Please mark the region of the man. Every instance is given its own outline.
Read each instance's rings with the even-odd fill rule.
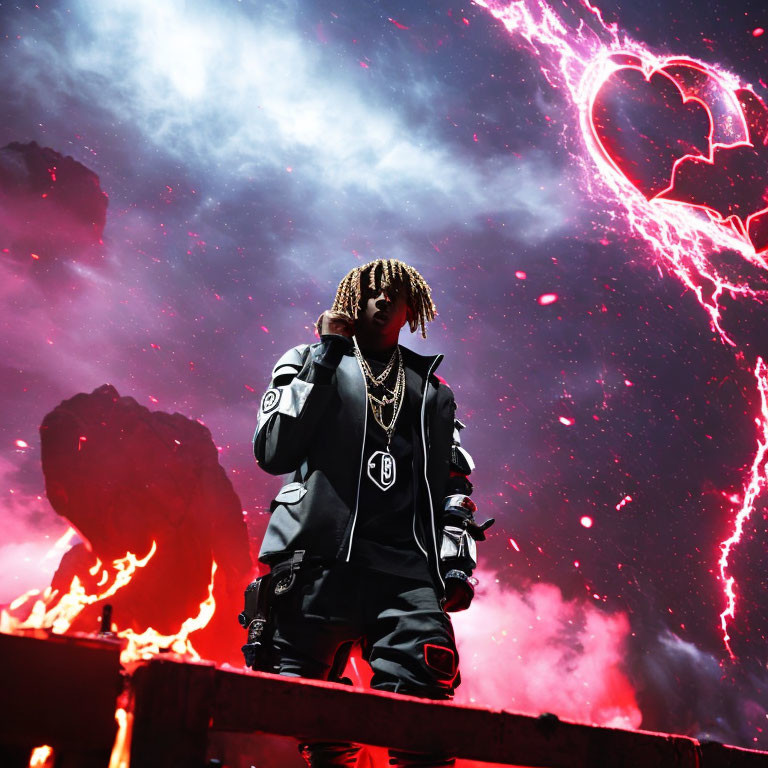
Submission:
[[[332,309],[318,318],[319,343],[294,347],[277,362],[260,408],[253,449],[259,466],[273,474],[293,473],[293,479],[278,492],[258,558],[271,567],[271,655],[265,667],[285,675],[339,680],[352,645],[358,641],[373,671],[372,688],[436,699],[450,698],[458,682],[458,658],[451,623],[445,611],[465,609],[473,597],[471,574],[475,564],[475,543],[493,521],[476,525],[469,479],[473,461],[460,444],[453,393],[434,373],[443,356],[422,356],[398,345],[399,332],[407,321],[412,332],[436,316],[429,286],[415,269],[397,260],[379,260],[352,270],[340,283]],[[355,765],[359,746],[324,742],[300,747],[309,766]],[[454,760],[440,755],[438,744],[432,756],[391,752],[391,765],[449,766]]]

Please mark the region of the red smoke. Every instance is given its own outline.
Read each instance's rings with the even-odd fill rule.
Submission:
[[[642,718],[632,686],[622,669],[625,641],[629,632],[629,621],[624,613],[608,614],[583,601],[565,601],[559,588],[550,584],[533,584],[524,594],[502,589],[490,574],[479,573],[480,585],[474,602],[468,612],[455,615],[454,623],[461,660],[462,684],[457,691],[456,702],[460,704],[502,709],[532,715],[550,712],[564,719],[603,726],[638,728]]]

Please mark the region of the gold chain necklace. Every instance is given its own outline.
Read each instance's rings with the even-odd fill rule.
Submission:
[[[394,485],[396,474],[395,457],[390,454],[390,445],[396,422],[404,400],[405,388],[405,373],[399,348],[396,348],[383,374],[374,376],[357,343],[357,339],[353,337],[355,354],[364,375],[367,399],[375,420],[387,435],[386,451],[374,451],[367,460],[367,472],[369,477],[382,491],[386,491]],[[387,388],[384,382],[396,363],[397,371],[394,389]],[[388,405],[393,405],[393,414],[389,423],[384,423],[383,408]],[[371,392],[371,387],[381,387],[385,392],[380,399]]]
[[[358,344],[357,340],[354,336],[354,351],[366,379],[366,393],[375,420],[387,435],[387,449],[389,449],[395,424],[404,400],[405,384],[405,374],[399,347],[396,347],[390,360],[384,372],[378,376],[374,376],[372,370],[363,356]],[[391,389],[384,384],[387,376],[397,363],[397,371],[394,389]],[[383,409],[386,405],[394,405],[392,417],[388,424],[384,422]],[[384,391],[383,397],[379,398],[371,392],[372,387],[381,387]]]
[[[362,355],[357,342],[356,337],[354,337],[355,351],[364,373],[367,379],[376,385],[383,386],[386,379],[390,373],[395,362],[399,357],[399,347],[396,346],[390,359],[383,372],[377,376],[374,375],[368,363]]]

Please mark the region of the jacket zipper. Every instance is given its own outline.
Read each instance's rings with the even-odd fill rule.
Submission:
[[[439,582],[445,591],[445,583],[440,573],[439,566],[439,558],[437,548],[437,541],[434,516],[434,510],[431,495],[431,491],[427,474],[427,455],[425,425],[425,412],[427,388],[429,381],[429,377],[436,366],[442,360],[442,355],[438,355],[433,362],[429,369],[425,379],[424,389],[422,395],[421,420],[421,434],[424,460],[423,467],[424,477],[429,504],[433,543],[435,558],[434,566]]]
[[[350,561],[354,533],[358,512],[360,491],[362,479],[362,472],[364,460],[365,442],[367,434],[368,399],[366,394],[363,399],[364,405],[364,427],[360,459],[360,467],[359,471],[355,506],[349,544],[347,553],[346,562]],[[364,390],[367,394],[367,389],[365,375],[356,356],[354,357],[362,377]]]
[[[439,558],[437,550],[437,541],[434,517],[434,511],[427,472],[427,458],[425,424],[425,417],[426,395],[429,377],[442,358],[439,354],[433,361],[427,373],[422,393],[422,400],[420,424],[421,430],[421,439],[423,451],[423,471],[430,512],[433,546],[435,557],[434,565],[436,574],[443,589],[445,589],[445,584],[439,570]],[[350,562],[355,527],[358,514],[360,489],[362,480],[362,472],[364,460],[365,439],[367,435],[367,427],[368,401],[366,396],[364,400],[364,427],[354,515],[347,554],[346,561]],[[415,530],[415,515],[414,513],[413,527],[414,539],[426,557],[428,555],[421,545]],[[366,385],[365,376],[359,363],[356,359],[363,381],[364,388]]]

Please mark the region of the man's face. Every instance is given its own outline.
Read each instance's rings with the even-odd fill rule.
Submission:
[[[366,287],[362,291],[362,305],[358,312],[356,320],[356,330],[372,336],[376,335],[386,339],[391,339],[396,343],[400,330],[409,317],[409,311],[406,291],[399,284],[392,284],[385,290],[376,291]]]

